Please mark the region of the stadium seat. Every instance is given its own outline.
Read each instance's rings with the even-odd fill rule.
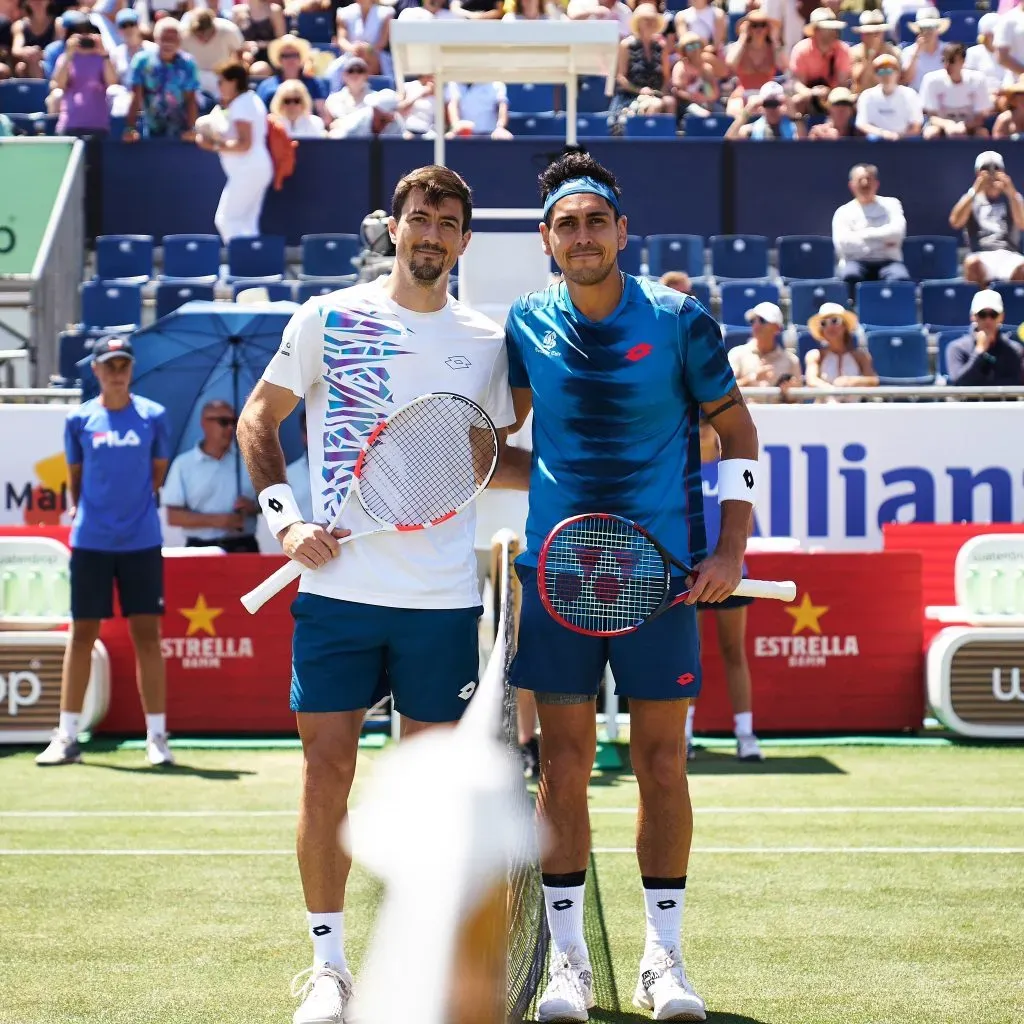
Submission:
[[[357,234],[309,234],[301,237],[302,267],[299,275],[300,279],[323,279],[347,277],[353,274],[352,259],[358,256],[363,246]]]
[[[606,80],[604,76],[582,76],[578,78],[577,108],[578,114],[589,114],[605,112],[609,109],[612,97],[605,95]]]
[[[960,328],[951,328],[939,332],[937,336],[937,372],[944,377],[948,374],[948,367],[946,361],[946,350],[951,343],[966,335],[970,334],[973,329],[970,324]]]
[[[625,137],[652,138],[674,138],[676,134],[676,118],[674,114],[657,114],[644,116],[634,116],[626,118],[624,123]]]
[[[969,46],[974,45],[978,38],[978,22],[982,12],[964,9],[960,10],[950,8],[943,11],[943,16],[949,18],[951,23],[948,32],[942,36],[943,43],[963,43]]]
[[[209,234],[176,234],[164,236],[162,240],[163,252],[163,272],[160,276],[160,280],[197,283],[214,283],[220,274],[221,242],[220,236]]]
[[[358,275],[352,274],[345,278],[333,278],[329,280],[303,280],[299,282],[297,290],[296,301],[302,303],[312,298],[327,294],[340,288],[349,287],[357,282]]]
[[[145,283],[153,275],[153,237],[148,235],[105,235],[96,237],[96,279],[103,281],[111,281]]]
[[[394,78],[389,75],[369,75],[368,80],[369,88],[374,91],[379,91],[387,89],[393,90],[397,87]]]
[[[70,381],[74,381],[82,376],[76,364],[89,353],[97,339],[95,335],[83,330],[68,330],[60,333],[58,337],[58,366],[60,376]]]
[[[212,284],[199,284],[159,282],[156,289],[156,315],[158,319],[169,314],[184,304],[191,301],[214,301],[214,288]]]
[[[929,368],[926,333],[920,329],[870,331],[867,336],[867,347],[882,384],[911,385],[931,384],[935,376],[929,373]]]
[[[904,262],[911,276],[914,281],[953,279],[959,277],[956,240],[949,236],[910,236],[905,239],[903,245]]]
[[[955,11],[977,11],[977,5],[976,0],[943,0],[939,7],[944,14]],[[974,39],[969,42],[973,43]]]
[[[896,34],[897,43],[901,45],[915,42],[917,38],[916,34],[911,31],[910,26],[914,21],[917,12],[913,10],[902,13],[897,21]]]
[[[142,300],[140,287],[135,284],[126,284],[92,281],[81,285],[82,315],[82,323],[87,328],[138,327],[141,323]]]
[[[551,84],[546,84],[524,83],[526,84],[508,84],[506,87],[509,111],[520,113],[532,113],[551,112],[556,109],[556,101],[555,86]]]
[[[606,138],[611,134],[607,116],[599,116],[577,115],[577,134],[579,138]]]
[[[249,236],[229,239],[227,250],[227,283],[242,279],[250,281],[261,279],[265,281],[281,280],[285,272],[285,240],[284,236],[268,235]]]
[[[562,119],[557,119],[553,113],[526,114],[509,113],[508,129],[514,137],[541,137],[554,136],[564,131],[564,123]]]
[[[638,276],[642,271],[644,238],[634,235],[628,235],[626,248],[619,253],[618,262],[619,268],[626,273]]]
[[[857,313],[861,323],[867,327],[903,327],[918,324],[916,305],[916,287],[913,282],[905,281],[890,282],[876,281],[874,282],[862,282],[857,285],[856,296]]]
[[[8,115],[16,136],[52,136],[56,134],[57,115],[50,115],[41,113],[25,114],[12,113]]]
[[[799,330],[797,337],[797,352],[802,369],[806,372],[806,358],[808,353],[813,350],[819,348],[819,343],[811,334],[809,330]]]
[[[921,286],[922,310],[921,320],[925,324],[935,328],[955,326],[970,321],[970,304],[977,291],[976,285],[970,282],[961,281],[939,280],[941,281],[924,281]]]
[[[264,277],[251,280],[232,280],[232,296],[237,299],[238,295],[242,292],[252,288],[263,289],[267,292],[266,301],[272,302],[283,301],[294,301],[294,282],[288,281],[281,281],[277,282],[267,281]]]
[[[690,294],[701,303],[704,307],[710,311],[711,303],[711,286],[704,282],[696,282],[692,281],[691,284]]]
[[[750,339],[751,333],[749,329],[745,328],[736,327],[725,330],[723,341],[727,352],[734,348],[744,344]]]
[[[1004,305],[1004,322],[1008,324],[1024,324],[1024,282],[995,282],[991,287],[1002,296]]]
[[[805,326],[810,317],[816,314],[823,303],[832,302],[846,306],[848,298],[848,289],[845,283],[836,279],[824,279],[815,281],[794,281],[790,286],[790,296],[791,302],[790,321],[799,327]]]
[[[335,33],[335,21],[331,13],[319,12],[302,12],[297,15],[296,30],[298,35],[316,46],[329,46]]]
[[[776,243],[778,251],[778,270],[780,277],[787,281],[796,279],[805,280],[817,280],[831,278],[835,272],[835,256],[833,243],[831,237],[810,235],[779,236]]]
[[[27,114],[46,113],[46,99],[51,88],[47,80],[19,79],[0,81],[0,113],[11,114]]]
[[[753,279],[766,277],[768,273],[768,239],[760,235],[737,235],[714,235],[709,239],[712,263],[712,273],[716,278]]]
[[[765,281],[753,280],[751,281],[729,281],[721,284],[721,309],[720,322],[728,328],[745,324],[745,313],[760,302],[779,303],[779,289],[777,285]]]
[[[684,137],[689,139],[706,138],[723,138],[733,122],[733,118],[722,115],[717,115],[706,118],[698,115],[686,115],[683,121]]]
[[[704,259],[704,240],[701,236],[689,234],[658,234],[647,237],[649,273],[656,278],[669,271],[683,271],[691,277],[703,277],[705,272]]]

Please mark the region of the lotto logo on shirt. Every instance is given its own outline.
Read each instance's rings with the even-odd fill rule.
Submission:
[[[137,433],[133,430],[129,430],[123,435],[114,429],[91,434],[93,450],[103,447],[117,448],[128,447],[136,447],[140,445],[141,441]]]

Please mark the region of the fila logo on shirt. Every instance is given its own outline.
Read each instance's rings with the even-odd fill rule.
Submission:
[[[114,430],[92,433],[92,446],[94,450],[104,446],[112,448],[133,447],[141,445],[141,441],[137,433],[130,429],[123,435]]]

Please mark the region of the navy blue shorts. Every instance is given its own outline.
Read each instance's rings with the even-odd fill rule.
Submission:
[[[163,559],[161,547],[157,547],[127,552],[114,552],[72,548],[70,559],[71,613],[74,620],[93,619],[108,619],[113,617],[113,594],[116,581],[121,614],[125,617],[140,615],[162,615],[164,611]]]
[[[712,612],[735,609],[753,604],[754,598],[746,596],[731,595],[721,602],[698,602],[695,606],[698,611],[708,611]]]
[[[346,712],[369,708],[391,692],[397,712],[417,721],[434,723],[459,721],[479,683],[479,652],[478,623],[483,608],[443,609],[401,609],[344,601],[300,592],[290,608],[295,621],[290,706],[293,712],[312,713]]]
[[[606,665],[610,665],[618,695],[642,700],[667,700],[698,697],[701,687],[700,651],[696,612],[693,606],[679,605],[630,634],[612,638],[592,637],[576,633],[557,623],[544,608],[538,592],[535,568],[516,565],[522,585],[522,603],[516,656],[511,671],[511,681],[516,687],[546,693],[597,696]],[[673,595],[686,587],[682,579],[673,585]]]

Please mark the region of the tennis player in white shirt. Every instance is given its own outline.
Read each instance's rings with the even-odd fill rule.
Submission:
[[[352,979],[344,952],[344,896],[350,861],[338,843],[356,763],[357,744],[366,711],[390,688],[406,735],[460,719],[478,683],[478,619],[481,612],[474,547],[475,515],[471,507],[432,530],[363,538],[340,549],[337,540],[369,522],[358,501],[347,504],[339,531],[324,530],[349,488],[360,447],[376,423],[400,405],[431,391],[456,392],[480,404],[500,429],[514,422],[502,328],[456,301],[447,291],[448,275],[470,240],[471,192],[452,170],[432,165],[407,174],[395,189],[389,228],[398,256],[391,276],[310,300],[291,318],[280,347],[241,413],[237,437],[268,524],[288,555],[306,566],[292,610],[295,623],[291,696],[304,756],[297,850],[313,948],[313,966],[296,977],[292,992],[302,999],[293,1024],[340,1024],[352,995]],[[306,403],[310,479],[315,522],[304,522],[287,479],[278,427],[303,397]]]

